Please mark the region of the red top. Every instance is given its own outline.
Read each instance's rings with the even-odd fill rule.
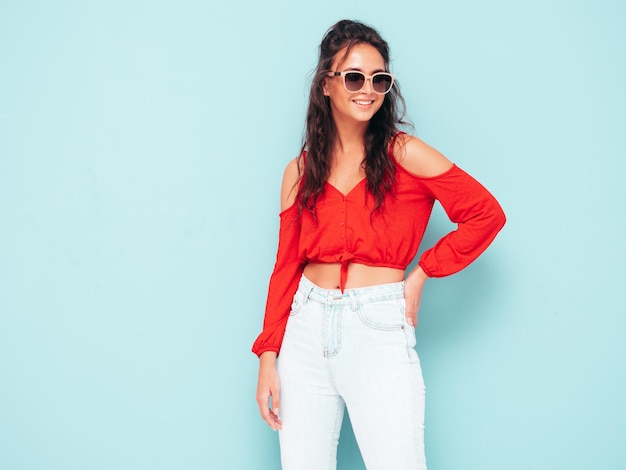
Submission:
[[[296,204],[281,212],[278,249],[276,263],[270,280],[263,329],[251,350],[258,355],[266,351],[279,352],[294,295],[306,262],[327,263],[342,263],[341,276],[341,289],[345,286],[348,264],[353,262],[372,266],[389,267],[405,270],[415,256],[427,225],[435,199],[439,200],[451,221],[458,224],[458,228],[446,235],[420,256],[419,264],[428,277],[442,277],[458,272],[477,258],[493,240],[505,222],[505,216],[498,202],[479,182],[455,165],[442,174],[434,177],[417,177],[397,163],[395,191],[385,197],[382,212],[372,212],[374,197],[367,192],[365,178],[345,195],[328,183],[316,203],[317,222],[306,209],[299,217]]]

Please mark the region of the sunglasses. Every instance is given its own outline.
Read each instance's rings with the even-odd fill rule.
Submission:
[[[371,75],[365,75],[364,73],[357,71],[345,71],[343,72],[334,72],[328,75],[331,76],[342,76],[345,89],[349,92],[354,93],[361,91],[364,87],[367,80],[371,80],[372,89],[379,94],[387,94],[391,89],[395,78],[392,74],[385,72],[378,72]]]

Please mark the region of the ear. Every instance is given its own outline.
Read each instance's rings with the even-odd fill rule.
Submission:
[[[324,96],[329,96],[328,83],[328,77],[324,77],[322,84],[322,87]]]

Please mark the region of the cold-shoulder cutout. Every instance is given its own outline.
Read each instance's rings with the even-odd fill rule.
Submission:
[[[301,172],[298,167],[300,159],[296,157],[289,162],[286,167],[283,176],[281,191],[281,213],[293,206],[295,202],[298,190],[298,184],[301,174]]]
[[[421,180],[425,181],[441,179],[446,177],[452,174],[457,170],[461,169],[454,163],[451,164],[450,168],[449,168],[441,173],[431,176],[419,176],[413,173],[408,170],[402,165],[396,162],[399,170],[405,173],[410,177],[416,180]]]
[[[419,178],[431,178],[443,175],[451,170],[455,166],[450,160],[437,150],[427,144],[417,137],[403,133],[398,135],[394,141],[392,155],[398,165],[408,173]]]

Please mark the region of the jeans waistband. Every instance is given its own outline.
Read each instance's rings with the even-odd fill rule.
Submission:
[[[330,301],[351,304],[355,302],[364,303],[400,299],[404,297],[404,281],[357,288],[345,289],[343,292],[339,289],[324,289],[314,284],[302,274],[297,292],[303,293],[305,299],[323,303]]]

